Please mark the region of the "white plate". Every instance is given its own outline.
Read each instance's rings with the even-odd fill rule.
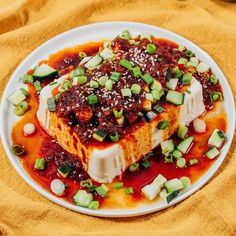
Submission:
[[[232,93],[227,81],[220,69],[211,57],[204,51],[197,46],[186,39],[176,34],[154,26],[139,23],[127,22],[109,22],[107,23],[102,23],[87,25],[68,31],[48,41],[34,51],[20,64],[11,77],[3,94],[0,114],[1,116],[1,125],[0,127],[2,142],[9,159],[16,170],[31,187],[48,199],[58,204],[71,210],[90,215],[105,217],[124,217],[141,215],[161,210],[177,203],[188,197],[203,186],[214,174],[220,166],[224,159],[231,145],[235,127],[235,107]],[[181,194],[168,205],[162,201],[156,202],[150,205],[144,205],[130,209],[101,209],[94,211],[71,204],[53,195],[34,182],[22,167],[19,161],[19,158],[14,156],[11,152],[10,149],[12,143],[10,134],[13,123],[15,122],[17,118],[13,113],[13,107],[8,104],[7,97],[23,85],[21,84],[19,79],[29,68],[33,68],[38,62],[44,59],[47,59],[49,55],[67,47],[73,46],[91,41],[98,41],[101,39],[112,39],[125,29],[129,29],[132,33],[137,34],[140,32],[148,32],[157,37],[162,37],[173,41],[181,45],[183,45],[194,52],[199,59],[208,64],[215,74],[218,77],[224,93],[225,100],[224,105],[227,115],[228,122],[227,141],[223,147],[220,155],[209,170],[196,182],[192,186],[188,191]]]

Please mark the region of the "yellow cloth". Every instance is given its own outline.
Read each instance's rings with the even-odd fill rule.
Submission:
[[[91,23],[106,21],[122,20],[148,23],[168,29],[186,37],[207,51],[215,60],[221,68],[226,76],[235,95],[236,92],[236,4],[219,1],[190,1],[152,0],[148,1],[122,0],[115,1],[109,0],[80,0],[0,0],[0,97],[10,76],[20,62],[33,50],[44,42],[60,33],[78,26]],[[152,235],[236,235],[236,151],[234,142],[222,166],[207,185],[184,201],[171,208],[149,215],[123,219],[105,219],[87,216],[65,209],[47,200],[27,185],[12,167],[1,145],[0,150],[1,163],[0,178],[0,235],[108,235],[133,235],[137,236]]]

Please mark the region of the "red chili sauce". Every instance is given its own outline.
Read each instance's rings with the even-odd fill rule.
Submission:
[[[73,156],[63,149],[40,125],[36,117],[36,113],[38,106],[38,96],[35,91],[33,86],[29,86],[29,103],[30,109],[23,117],[13,128],[12,133],[13,142],[23,145],[26,150],[26,154],[20,158],[24,167],[31,177],[44,188],[50,191],[50,184],[53,179],[58,178],[63,180],[67,185],[65,195],[61,197],[70,202],[73,202],[72,196],[81,188],[79,181],[87,179],[89,176],[84,170],[77,156]],[[200,178],[210,167],[215,161],[207,159],[203,154],[208,148],[207,142],[214,129],[217,128],[225,132],[227,130],[226,115],[223,113],[216,115],[212,118],[205,119],[207,126],[207,132],[200,134],[195,133],[191,123],[188,134],[195,136],[193,148],[185,155],[187,161],[193,158],[197,158],[201,162],[197,165],[189,166],[185,168],[177,168],[175,163],[165,163],[164,158],[159,147],[152,151],[153,155],[148,159],[151,165],[146,169],[142,167],[137,171],[132,173],[127,170],[121,177],[116,179],[115,182],[122,181],[125,187],[133,187],[134,191],[133,195],[128,196],[126,202],[111,204],[115,200],[110,198],[102,198],[93,192],[94,198],[99,200],[100,204],[105,207],[130,207],[134,206],[133,202],[139,203],[145,201],[141,192],[141,188],[152,181],[158,174],[163,174],[167,179],[178,178],[184,176],[190,177],[192,182]],[[66,49],[50,56],[49,59],[43,62],[49,65],[59,71],[59,76],[67,73],[77,67],[81,59],[79,52],[84,52],[88,55],[92,55],[98,52],[103,43],[90,43],[72,48]],[[158,58],[161,54],[163,59],[156,63],[154,67],[150,62],[146,64],[147,70],[151,76],[156,77],[156,71],[159,71],[160,83],[164,84],[166,76],[166,63],[172,69],[176,64],[176,60],[180,57],[186,57],[186,49],[180,53],[177,49],[178,45],[172,42],[162,39],[155,39],[154,41],[158,49]],[[204,103],[209,113],[214,113],[218,108],[213,105],[209,98],[209,94],[213,91],[222,91],[219,84],[215,85],[209,84],[207,78],[196,76],[198,80],[207,87],[204,91]],[[73,90],[79,89],[75,87],[69,92],[64,92],[65,99],[59,100],[57,114],[69,122],[77,122],[75,118],[71,120],[67,114],[60,113],[59,107],[64,105],[64,102],[71,99],[74,95]],[[74,167],[68,179],[61,177],[57,172],[57,167],[62,164],[69,164]],[[132,46],[127,41],[117,37],[112,43],[112,47],[127,50]],[[36,133],[28,137],[23,134],[23,126],[29,122],[34,123],[36,127]],[[131,124],[137,125],[144,121],[136,116],[140,108],[134,105],[134,109],[130,113]],[[40,157],[44,157],[46,161],[46,169],[42,171],[34,169],[35,160]],[[111,71],[110,65],[103,64],[102,71],[106,72]],[[83,128],[77,131],[79,135],[87,130],[86,121]],[[144,39],[138,47],[145,47],[149,42]],[[110,129],[114,128],[114,124],[109,122],[105,125]],[[114,189],[115,194],[110,194],[114,197],[118,192],[123,195],[123,192]],[[180,141],[175,135],[172,140],[177,143]],[[183,65],[179,65],[184,72],[187,68]],[[91,141],[91,137],[85,137],[84,141]],[[47,85],[51,80],[43,82],[43,86]],[[178,88],[183,90],[183,87],[179,82]],[[139,85],[144,86],[143,81],[140,81]],[[94,186],[101,185],[93,181]],[[122,136],[123,129],[118,130]],[[33,74],[31,69],[28,74]],[[117,71],[122,70],[118,66]],[[160,104],[165,103],[161,99]],[[141,67],[142,60],[139,64]],[[77,119],[81,118],[78,115]]]

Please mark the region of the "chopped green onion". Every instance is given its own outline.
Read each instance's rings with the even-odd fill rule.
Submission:
[[[113,113],[116,118],[120,118],[122,116],[123,112],[123,108],[122,107],[119,111],[115,109],[113,109]]]
[[[180,45],[179,44],[178,51],[181,52],[186,48],[184,46]]]
[[[118,133],[112,134],[114,135],[110,134],[109,136],[112,142],[118,142],[119,141],[119,137]]]
[[[96,191],[98,194],[99,195],[102,197],[105,197],[106,196],[108,191],[109,191],[109,188],[104,184],[102,184],[102,185],[96,188]]]
[[[147,112],[146,117],[146,121],[149,122],[150,122],[155,119],[157,115],[156,114],[156,113],[152,111],[148,111],[150,112]]]
[[[14,113],[18,116],[22,116],[29,108],[28,103],[25,101],[24,101],[20,103],[14,108]]]
[[[179,158],[176,162],[177,167],[180,168],[184,168],[186,164],[186,159],[184,158]]]
[[[95,94],[91,94],[87,97],[87,101],[89,105],[93,105],[97,103],[98,102],[98,98]]]
[[[160,91],[162,88],[162,86],[159,81],[155,80],[154,80],[150,87],[152,90],[158,89],[156,90]]]
[[[20,88],[20,91],[26,96],[30,95],[29,94],[27,90],[23,88]]]
[[[99,202],[97,201],[93,201],[89,204],[88,208],[92,210],[97,210],[99,207]]]
[[[209,79],[212,84],[217,84],[218,83],[218,79],[215,77],[217,76],[211,75]]]
[[[187,50],[186,52],[186,56],[191,57],[193,56],[193,54],[191,50]]]
[[[107,91],[111,91],[113,86],[113,81],[109,79],[109,80],[106,81],[105,88]]]
[[[55,81],[53,82],[52,82],[48,85],[51,86],[57,84],[57,82]]]
[[[180,78],[183,74],[184,72],[177,67],[179,66],[176,66],[173,70],[175,74],[175,75],[176,78]]]
[[[87,54],[84,52],[80,52],[79,55],[81,58],[87,57]]]
[[[34,81],[34,79],[32,75],[26,74],[24,75],[23,76],[23,80],[22,78],[23,82],[24,83],[28,83],[26,84],[30,83],[33,83]]]
[[[36,159],[34,166],[34,168],[40,170],[44,170],[45,169],[45,165],[46,163],[44,158],[38,158],[40,159]]]
[[[88,208],[92,210],[97,210],[99,207],[99,201],[93,201],[89,204]]]
[[[132,70],[135,78],[136,77],[140,77],[142,74],[140,69],[137,65],[137,67],[134,67]]]
[[[124,67],[129,70],[133,69],[132,68],[132,65],[129,61],[125,59],[121,59],[119,62],[119,66],[120,65]]]
[[[13,151],[14,155],[19,156],[25,153],[25,150],[23,146],[19,144],[13,144],[12,147],[12,153]]]
[[[132,172],[136,172],[134,171],[138,170],[139,166],[139,163],[136,162],[132,164],[129,166],[129,171]]]
[[[139,94],[141,90],[141,86],[138,84],[132,84],[131,88],[131,92],[134,94]]]
[[[42,88],[41,85],[39,81],[35,81],[34,84],[34,85],[36,92],[40,92]]]
[[[147,160],[145,160],[141,162],[142,166],[146,169],[150,167],[151,165],[149,161]]]
[[[160,99],[160,92],[156,89],[155,89],[151,91],[152,97],[153,95],[153,100],[155,101]]]
[[[147,74],[143,74],[145,75],[141,76],[144,81],[149,85],[152,83],[153,83],[154,80],[151,75]]]
[[[60,165],[57,170],[58,170],[58,173],[65,178],[70,174],[73,169],[72,168],[69,164],[62,164],[64,165]]]
[[[169,81],[171,78],[173,73],[172,72],[170,68],[169,67],[166,71],[165,78]]]
[[[96,81],[95,80],[91,80],[90,83],[90,87],[93,88],[99,88],[99,83]]]
[[[87,83],[87,77],[83,75],[81,75],[77,77],[77,82],[82,85],[83,84]]]
[[[125,88],[121,89],[122,96],[125,97],[131,97],[132,96],[131,91],[129,88]]]
[[[148,44],[146,48],[146,52],[150,54],[153,54],[156,50],[156,46],[153,44]]]
[[[182,153],[178,150],[177,149],[173,151],[175,152],[171,153],[173,154],[171,155],[177,159],[182,158],[183,157]]]
[[[157,126],[158,129],[161,130],[165,130],[169,125],[169,121],[167,120],[163,120],[159,122]]]
[[[132,187],[128,187],[130,188],[127,188],[124,190],[126,194],[133,194],[134,192]]]
[[[185,85],[189,85],[191,83],[192,75],[191,73],[186,73],[188,74],[184,74],[182,78],[182,84]]]
[[[72,87],[72,82],[67,80],[64,80],[61,86],[61,87],[63,90],[67,90]]]
[[[165,109],[158,104],[157,103],[154,107],[154,108],[158,113],[162,113],[164,110]]]
[[[26,96],[22,93],[23,92],[19,90],[15,92],[15,93],[8,97],[8,99],[12,104],[17,105],[19,104],[26,99]]]
[[[47,100],[47,105],[50,112],[52,112],[56,111],[56,107],[55,98],[53,97],[49,98]]]
[[[108,81],[108,77],[106,76],[101,76],[98,80],[98,81],[101,86],[105,86],[107,81]]]
[[[124,30],[120,36],[122,38],[128,40],[131,38],[130,32],[127,30],[125,30],[125,32]]]
[[[120,78],[120,73],[118,72],[111,72],[110,79],[114,81],[118,81]]]
[[[168,163],[173,163],[173,156],[171,155],[167,155],[169,156],[165,155],[165,162]]]
[[[75,77],[79,76],[84,75],[84,69],[82,68],[78,68],[74,70],[73,73],[73,77]]]
[[[157,58],[158,63],[159,62],[162,62],[164,60],[161,58]]]
[[[88,189],[89,192],[92,192],[96,190],[97,186],[93,186],[95,185],[92,186],[89,188]]]
[[[177,135],[179,138],[184,139],[186,135],[188,132],[188,127],[185,126],[181,124],[180,123]]]
[[[152,102],[153,101],[153,97],[152,93],[146,93],[146,99],[147,101],[151,101]]]
[[[199,163],[199,160],[197,159],[191,159],[190,158],[189,163],[190,166],[195,165]]]
[[[213,92],[211,95],[212,101],[215,101],[213,102],[220,100],[222,100],[222,94],[219,92]]]
[[[181,64],[186,65],[188,61],[186,58],[181,58],[178,60],[178,64]]]
[[[102,130],[98,130],[93,133],[93,138],[101,142],[106,138],[107,134],[108,133]]]
[[[91,179],[86,179],[88,180],[82,180],[80,181],[80,185],[81,187],[90,188],[93,186]]]
[[[123,188],[124,184],[123,186],[123,183],[117,183],[115,184],[114,185],[115,190],[116,189],[120,189]]]

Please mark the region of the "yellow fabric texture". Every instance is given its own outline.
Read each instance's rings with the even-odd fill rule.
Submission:
[[[142,22],[158,26],[172,31],[184,36],[208,52],[214,59],[223,71],[235,95],[236,92],[236,3],[220,1],[190,1],[152,0],[146,1],[140,0],[121,0],[117,1],[107,0],[17,0],[0,0],[0,96],[1,96],[9,78],[18,65],[30,52],[49,39],[67,30],[90,23],[110,21],[127,21]],[[223,164],[214,176],[203,188],[181,203],[162,211],[144,216],[123,219],[99,218],[83,215],[63,208],[47,200],[27,185],[10,164],[1,144],[0,149],[1,166],[0,175],[0,235],[101,235],[105,236],[128,235],[142,236],[147,235],[236,235],[236,142],[234,141]]]

